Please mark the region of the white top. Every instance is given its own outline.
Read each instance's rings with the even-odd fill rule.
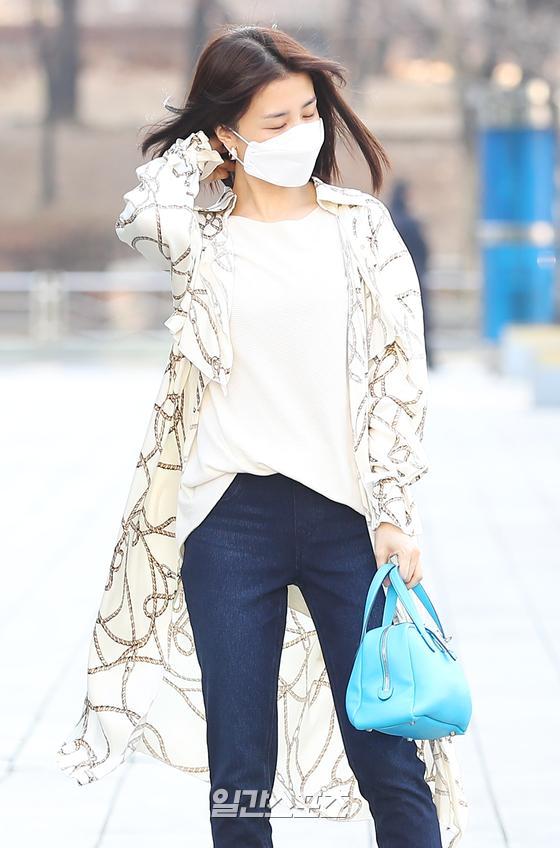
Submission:
[[[346,367],[347,345],[347,293],[337,217],[319,206],[302,218],[267,223],[231,214],[227,220],[232,238],[235,271],[230,328],[234,358],[226,396],[217,382],[210,381],[204,391],[196,437],[184,467],[178,499],[176,535],[181,541],[200,523],[240,470],[263,475],[280,472],[364,514],[353,451]]]

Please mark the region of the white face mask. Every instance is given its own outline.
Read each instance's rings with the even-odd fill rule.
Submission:
[[[230,128],[238,137],[247,142],[244,160],[239,159],[235,148],[229,151],[234,158],[241,162],[246,172],[258,178],[277,185],[294,187],[303,185],[308,182],[316,162],[317,157],[324,141],[324,122],[320,118],[315,121],[298,124],[278,135],[260,142],[247,140],[234,130]]]

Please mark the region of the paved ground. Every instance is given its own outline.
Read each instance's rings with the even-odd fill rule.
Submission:
[[[131,475],[160,377],[160,369],[94,365],[30,365],[0,371],[2,398],[3,486],[2,605],[0,655],[2,687],[0,735],[0,817],[5,844],[12,848],[51,844],[61,848],[146,848],[172,841],[175,845],[210,848],[206,784],[144,758],[131,761],[99,783],[80,788],[53,766],[53,753],[79,715],[84,689],[87,645]],[[555,798],[560,769],[560,740],[556,731],[560,704],[560,618],[558,611],[560,504],[560,409],[534,409],[528,385],[490,373],[474,355],[462,355],[431,375],[432,400],[426,438],[432,469],[417,488],[425,532],[421,541],[426,585],[448,625],[471,682],[475,709],[467,736],[456,740],[470,809],[469,833],[460,848],[550,848],[560,841],[560,806]],[[367,827],[298,819],[273,822],[276,848],[289,844],[333,848],[342,844],[364,848],[373,844]],[[107,408],[119,409],[111,423]]]

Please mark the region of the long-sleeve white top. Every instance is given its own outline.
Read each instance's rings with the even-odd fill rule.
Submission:
[[[347,340],[347,289],[336,217],[317,205],[311,213],[297,219],[264,222],[232,214],[228,219],[234,254],[234,282],[230,328],[233,350],[233,365],[226,396],[216,381],[209,382],[202,401],[196,437],[184,465],[178,499],[176,534],[181,541],[200,523],[240,471],[266,475],[279,472],[301,482],[324,495],[364,513],[353,450],[346,370]]]

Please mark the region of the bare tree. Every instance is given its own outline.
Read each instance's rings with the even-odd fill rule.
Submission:
[[[191,22],[187,32],[187,58],[188,64],[187,75],[188,85],[192,80],[192,70],[204,45],[214,28],[221,24],[229,22],[230,18],[220,0],[197,0],[193,3],[189,0],[189,4],[194,6],[192,13]]]
[[[77,18],[78,0],[58,0],[59,16],[57,24],[53,27],[46,27],[42,16],[43,6],[41,0],[33,0],[31,26],[31,33],[35,46],[39,65],[43,71],[45,79],[46,96],[43,115],[40,154],[41,162],[40,201],[43,206],[51,204],[56,196],[56,125],[61,120],[76,120],[77,110],[77,88],[79,68],[79,51]]]
[[[47,96],[45,107],[45,116],[46,120],[75,119],[77,110],[77,88],[79,68],[79,32],[77,21],[78,0],[57,0],[59,15],[57,24],[53,27],[46,27],[42,14],[42,2],[33,2],[33,15],[31,23],[31,30],[35,45],[38,59],[45,75]]]

